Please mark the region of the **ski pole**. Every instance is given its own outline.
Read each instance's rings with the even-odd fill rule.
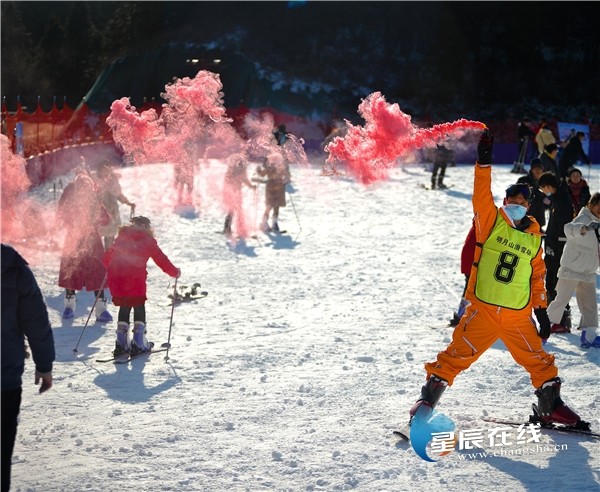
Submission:
[[[169,325],[168,340],[167,342],[162,344],[161,347],[166,347],[167,349],[165,358],[165,362],[169,360],[168,353],[171,345],[170,341],[172,329],[173,318],[175,305],[177,297],[177,276],[174,282],[173,294],[173,298],[171,308],[170,321]]]
[[[83,328],[76,346],[73,350],[74,353],[78,353],[78,347],[84,333],[87,327],[98,300],[100,296],[103,291],[107,278],[107,274],[105,274],[104,278],[101,284],[100,288],[97,292],[95,299],[89,314],[85,324]]]
[[[302,228],[296,209],[294,202],[290,193],[286,191],[286,192],[290,201],[293,210],[299,227],[298,235],[295,237],[299,237],[298,236],[302,230]]]

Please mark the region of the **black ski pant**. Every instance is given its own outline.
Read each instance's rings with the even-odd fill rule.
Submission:
[[[12,458],[16,437],[18,421],[18,416],[20,411],[22,388],[11,390],[6,390],[1,392],[1,492],[8,492],[10,488]]]

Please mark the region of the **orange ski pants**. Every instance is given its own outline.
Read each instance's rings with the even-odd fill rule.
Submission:
[[[438,354],[437,361],[424,364],[428,378],[433,374],[447,381],[450,386],[457,375],[468,368],[492,345],[500,338],[515,361],[529,372],[533,386],[538,389],[542,384],[558,375],[558,370],[554,363],[555,357],[545,352],[533,318],[526,313],[531,313],[530,307],[518,311],[484,304],[476,300],[469,306],[454,332],[452,341],[446,349]]]

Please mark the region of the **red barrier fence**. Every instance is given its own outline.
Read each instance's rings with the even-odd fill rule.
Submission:
[[[2,132],[11,140],[13,151],[21,150],[24,157],[27,158],[64,148],[81,145],[98,144],[113,144],[112,134],[105,120],[111,112],[99,113],[92,111],[84,101],[74,110],[64,103],[60,110],[54,101],[52,108],[49,112],[44,112],[39,102],[34,112],[30,113],[24,110],[18,101],[16,111],[9,112],[5,99],[2,105]],[[518,121],[514,119],[508,119],[501,121],[485,121],[496,138],[496,143],[517,145],[516,129]],[[315,122],[311,135],[300,135],[310,147],[319,148],[319,143],[329,134],[328,122]],[[238,123],[249,109],[241,106],[236,108],[228,108],[226,113]],[[590,141],[594,142],[600,140],[600,125],[586,122],[590,129]],[[162,107],[158,102],[150,101],[137,108],[139,112],[154,108],[160,114]],[[277,115],[276,123],[287,123],[286,115],[269,108],[261,108]],[[554,134],[558,135],[557,122],[551,120],[547,123]],[[17,123],[21,123],[22,131],[22,142],[17,139]],[[421,126],[427,127],[440,122],[427,122]]]

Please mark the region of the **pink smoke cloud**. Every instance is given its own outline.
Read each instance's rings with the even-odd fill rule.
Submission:
[[[487,126],[480,122],[461,119],[451,123],[442,123],[426,129],[419,128],[412,123],[411,116],[401,111],[399,104],[389,104],[379,91],[371,94],[360,103],[358,111],[365,121],[364,126],[353,125],[347,121],[347,133],[343,136],[336,137],[324,148],[329,154],[326,163],[335,169],[336,163],[341,162],[345,164],[352,175],[362,183],[367,184],[387,179],[389,170],[396,166],[396,159],[406,157],[420,149],[434,147],[436,143],[448,138],[459,138],[469,131],[483,130]]]
[[[52,233],[47,226],[53,222],[54,212],[52,205],[43,204],[27,195],[31,187],[31,183],[26,171],[26,160],[13,152],[10,145],[10,140],[4,135],[0,135],[1,189],[1,242],[10,244],[18,249],[25,244],[36,244],[40,241],[55,244],[52,237]]]
[[[138,113],[127,97],[114,101],[107,122],[113,132],[113,139],[136,164],[169,163],[173,165],[173,181],[177,196],[176,203],[197,205],[206,200],[217,200],[224,211],[231,209],[232,205],[223,191],[222,184],[210,180],[203,171],[209,157],[223,159],[233,155],[244,155],[247,161],[261,160],[274,153],[278,153],[290,163],[308,164],[302,140],[290,134],[283,145],[278,145],[273,135],[274,125],[273,116],[267,113],[259,115],[248,113],[241,128],[242,135],[233,127],[231,118],[227,117],[223,101],[223,87],[218,74],[201,70],[194,78],[184,77],[166,85],[162,96],[166,101],[159,116],[153,109]],[[241,236],[251,232],[241,224]],[[200,198],[198,189],[204,190],[204,196]],[[246,216],[248,211],[249,206],[244,205]],[[158,184],[164,188],[164,183]]]

